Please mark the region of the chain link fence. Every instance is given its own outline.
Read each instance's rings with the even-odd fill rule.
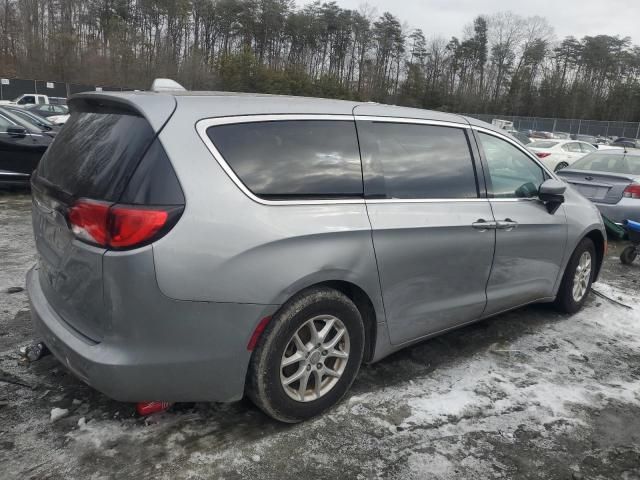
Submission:
[[[23,94],[43,94],[52,97],[67,97],[75,93],[90,91],[117,91],[130,90],[132,89],[112,86],[81,84],[28,79],[10,78],[3,78],[0,73],[0,100],[12,100]]]
[[[593,120],[571,119],[512,116],[507,116],[484,114],[464,114],[471,117],[490,123],[495,119],[507,120],[513,122],[515,130],[528,130],[550,132],[561,132],[565,133],[609,137],[625,137],[640,138],[640,122],[604,121]]]

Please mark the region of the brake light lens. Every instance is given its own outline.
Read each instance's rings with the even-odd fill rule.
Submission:
[[[550,153],[546,152],[536,152],[536,155],[540,158],[545,158],[551,155]]]
[[[170,230],[177,221],[183,209],[182,207],[113,205],[107,202],[96,201],[87,199],[80,199],[69,209],[68,218],[71,229],[76,237],[80,240],[106,248],[119,249],[129,249],[143,245],[159,238]]]
[[[168,216],[168,212],[164,210],[148,209],[141,209],[121,207],[112,207],[110,211],[111,215],[110,230],[110,246],[117,248],[128,247],[142,243],[156,235],[159,230],[167,223]]]
[[[625,189],[623,193],[623,197],[627,198],[640,199],[640,184],[634,183],[632,184],[631,184]]]
[[[74,234],[78,239],[99,245],[106,246],[108,241],[108,230],[107,228],[110,204],[108,203],[89,200],[80,200],[70,210],[68,216],[69,223]]]

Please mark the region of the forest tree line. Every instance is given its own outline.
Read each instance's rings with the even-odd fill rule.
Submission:
[[[171,77],[192,89],[214,89],[328,97],[388,103],[456,112],[640,121],[640,48],[628,39],[613,35],[556,38],[548,20],[538,16],[525,18],[511,12],[478,16],[451,38],[436,37],[386,12],[379,14],[366,5],[357,10],[342,9],[336,2],[313,2],[300,7],[292,0],[0,0],[0,76],[119,86],[147,89],[154,77]]]

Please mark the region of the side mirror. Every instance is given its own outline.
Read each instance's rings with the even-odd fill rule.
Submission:
[[[26,128],[19,126],[9,126],[7,129],[7,133],[12,137],[20,138],[24,138],[25,137],[27,132]]]
[[[565,183],[554,179],[547,180],[540,186],[538,195],[540,199],[545,205],[550,214],[554,214],[565,201],[565,194],[567,186]]]

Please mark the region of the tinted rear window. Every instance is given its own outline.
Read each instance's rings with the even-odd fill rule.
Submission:
[[[558,145],[558,142],[546,141],[536,141],[531,143],[527,146],[530,148],[538,148],[547,149],[552,148],[557,145]]]
[[[573,163],[570,168],[575,170],[596,171],[624,174],[640,175],[640,155],[635,155],[592,153]]]
[[[362,173],[354,121],[300,120],[233,124],[210,127],[207,131],[209,137],[235,174],[251,192],[261,197],[274,200],[296,198],[308,199],[321,198],[345,198],[363,196]]]
[[[151,127],[143,117],[121,111],[106,111],[101,113],[89,112],[81,112],[73,113],[42,159],[37,170],[38,175],[59,189],[74,196],[113,201],[117,201],[147,148],[153,140],[155,135]]]
[[[467,136],[463,129],[439,126],[362,121],[357,124],[365,166],[366,190],[367,195],[401,199],[472,198],[478,197],[478,192],[474,167]]]

